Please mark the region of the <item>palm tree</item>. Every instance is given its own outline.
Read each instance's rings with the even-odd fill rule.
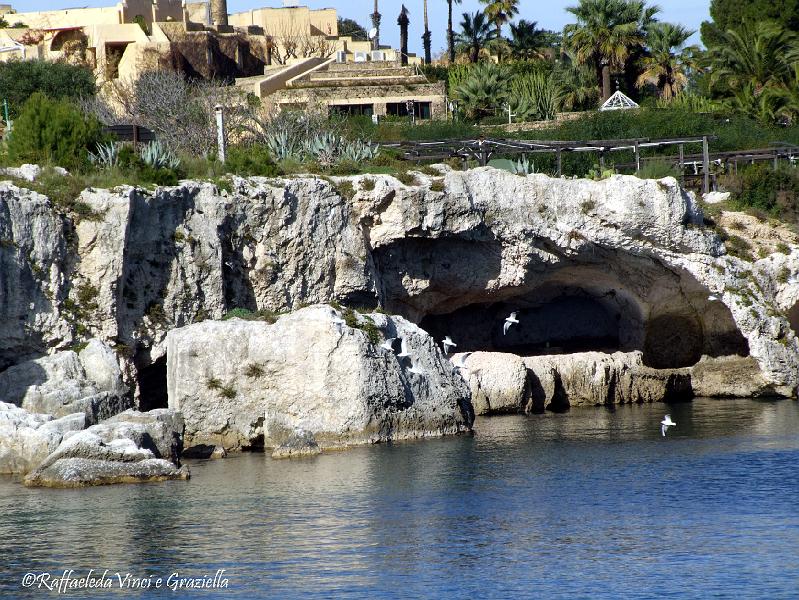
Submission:
[[[497,37],[496,30],[492,29],[491,26],[484,13],[476,12],[472,16],[468,13],[463,13],[463,19],[461,23],[461,32],[457,34],[457,41],[468,49],[470,63],[478,63],[481,50],[491,41]]]
[[[453,27],[453,4],[460,4],[462,0],[447,0],[448,4],[448,23],[447,36],[449,60],[450,64],[455,64],[455,33]]]
[[[636,81],[636,86],[640,88],[653,84],[658,90],[660,97],[668,101],[673,98],[688,85],[688,71],[696,66],[692,57],[697,48],[693,47],[683,49],[683,45],[694,32],[682,26],[669,23],[654,23],[647,29],[647,45],[650,53],[642,59],[643,70]]]
[[[655,7],[647,7],[643,0],[581,0],[577,7],[568,7],[567,11],[575,15],[578,23],[567,25],[564,29],[564,37],[567,48],[573,52],[578,63],[591,65],[595,69],[601,86],[603,99],[609,98],[611,94],[610,77],[611,69],[623,70],[634,49],[642,48],[645,38],[643,27],[652,23],[659,9]]]
[[[489,20],[496,25],[497,34],[497,38],[501,37],[501,30],[502,26],[518,14],[518,0],[479,0],[486,5],[485,13]]]
[[[554,75],[562,94],[561,100],[563,108],[570,111],[577,110],[582,110],[595,104],[600,94],[595,75],[590,67],[584,64],[577,64],[573,56],[566,52],[566,59],[559,62],[555,68]]]
[[[374,11],[371,16],[373,27],[376,31],[376,35],[372,41],[374,50],[379,50],[379,40],[381,17],[382,17],[379,11],[378,0],[374,0]]]
[[[424,0],[423,6],[424,32],[422,38],[425,57],[425,64],[430,65],[432,61],[431,56],[431,33],[429,29],[428,12],[428,1]]]
[[[757,96],[767,87],[784,85],[793,78],[793,64],[799,61],[799,39],[795,34],[768,22],[759,22],[753,27],[743,27],[739,30],[729,30],[724,33],[720,44],[709,49],[708,55],[712,84],[721,84],[735,93],[749,86]]]
[[[546,55],[539,50],[548,46],[547,42],[548,36],[546,31],[537,28],[537,22],[529,22],[523,19],[516,24],[510,23],[511,36],[510,45],[513,57],[519,59],[527,59],[544,58]]]

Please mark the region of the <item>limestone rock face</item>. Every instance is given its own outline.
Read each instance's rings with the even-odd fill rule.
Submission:
[[[660,370],[644,366],[641,352],[607,354],[594,352],[528,357],[523,361],[535,378],[542,382],[541,386],[545,391],[550,387],[562,389],[538,397],[534,396],[532,402],[533,409],[551,408],[555,410],[575,406],[662,402],[668,400],[691,399],[692,393],[690,373],[686,370]],[[552,377],[552,373],[557,373],[557,377]]]
[[[355,306],[380,306],[418,324],[433,336],[456,335],[460,350],[539,355],[546,346],[568,352],[586,349],[643,353],[643,364],[658,369],[690,367],[703,357],[750,356],[757,362],[765,392],[793,397],[799,384],[799,245],[781,234],[758,248],[777,253],[751,263],[728,255],[720,238],[704,224],[696,200],[671,178],[656,181],[618,175],[602,181],[556,179],[540,175],[521,177],[487,167],[458,173],[442,167],[444,191],[433,191],[430,175],[418,174],[416,185],[406,186],[389,176],[374,175],[346,178],[356,194],[349,200],[337,190],[346,180],[234,178],[231,192],[194,182],[150,192],[128,187],[84,191],[79,199],[91,214],[83,218],[65,215],[44,196],[0,182],[0,370],[94,337],[125,350],[124,376],[135,385],[138,372],[165,356],[167,333],[238,308],[284,311],[306,304],[335,300]],[[510,311],[518,311],[522,323],[503,336],[502,321]]]
[[[527,369],[522,358],[513,354],[504,353],[474,352],[475,353],[457,354],[452,357],[454,363],[462,359],[468,369],[460,371],[468,382],[471,390],[472,402],[476,415],[507,413],[516,413],[524,411],[531,397],[531,392]]]
[[[80,352],[66,351],[22,363],[0,373],[0,400],[15,404],[31,412],[48,414],[58,417],[77,412],[89,412],[94,422],[131,407],[127,397],[127,389],[122,380],[122,374],[114,352],[97,339],[91,341]]]
[[[470,384],[476,414],[496,414],[506,412],[542,412],[546,410],[561,411],[573,406],[604,405],[659,402],[692,398],[691,378],[688,369],[660,370],[644,366],[640,352],[606,354],[598,352],[522,357],[504,353],[477,352],[453,356],[456,363],[461,356],[467,369],[461,372]]]
[[[311,437],[320,448],[457,433],[471,430],[472,415],[467,386],[426,333],[404,319],[378,314],[355,316],[357,327],[333,322],[342,315],[328,305],[316,305],[282,317],[273,324],[235,319],[223,322],[209,321],[172,331],[167,340],[169,406],[185,415],[187,445],[220,445],[230,450],[257,444],[261,435],[266,447],[295,446],[293,439]],[[413,353],[412,362],[421,373],[410,372],[411,361],[379,346],[387,338],[403,338]],[[374,336],[370,342],[367,330]]]
[[[182,417],[167,410],[163,409],[143,413],[127,411],[109,420],[67,437],[40,465],[25,478],[25,485],[48,487],[73,487],[145,481],[160,481],[170,479],[186,479],[190,476],[187,467],[180,467],[178,460],[182,439]]]
[[[691,379],[694,392],[696,396],[705,397],[749,397],[767,395],[773,395],[764,381],[757,362],[752,358],[732,357],[714,358],[705,357],[691,369]]]
[[[49,415],[31,413],[12,404],[0,402],[0,474],[26,474],[40,464],[50,454],[54,452],[63,439],[72,433],[83,429],[86,424],[86,417],[82,412],[56,419]]]

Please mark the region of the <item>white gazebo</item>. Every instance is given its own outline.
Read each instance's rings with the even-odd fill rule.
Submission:
[[[614,110],[623,110],[639,108],[639,105],[619,90],[617,90],[600,108],[601,111]]]

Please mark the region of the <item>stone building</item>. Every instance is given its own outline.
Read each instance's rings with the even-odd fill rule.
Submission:
[[[329,112],[349,115],[406,116],[413,112],[417,119],[446,119],[446,104],[445,87],[442,82],[430,82],[413,66],[403,66],[398,62],[377,61],[361,62],[338,62],[334,59],[310,59],[275,71],[270,76],[237,81],[239,85],[253,86],[251,91],[268,104],[285,108],[303,109],[309,106],[327,108]]]
[[[226,0],[191,2],[183,0],[121,0],[116,6],[36,12],[16,12],[8,6],[0,4],[0,13],[14,28],[0,29],[0,60],[23,59],[65,60],[88,65],[94,70],[100,86],[118,79],[136,79],[140,73],[156,68],[172,68],[195,78],[235,80],[244,88],[278,106],[306,106],[312,103],[326,105],[332,111],[379,115],[406,114],[410,107],[420,118],[445,117],[446,109],[443,84],[431,84],[416,71],[420,58],[410,55],[408,67],[401,67],[399,52],[389,47],[372,48],[372,43],[339,36],[336,9],[311,10],[307,7],[262,8],[229,15]]]

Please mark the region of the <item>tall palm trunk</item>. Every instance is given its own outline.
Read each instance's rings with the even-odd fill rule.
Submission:
[[[430,65],[432,61],[431,56],[431,33],[429,29],[428,14],[428,4],[427,0],[424,0],[424,33],[422,37],[425,56],[425,64]]]
[[[609,99],[612,94],[611,87],[611,79],[610,66],[607,60],[602,60],[601,65],[601,74],[602,96],[603,102]]]
[[[376,32],[375,38],[373,40],[373,50],[380,50],[380,43],[379,38],[381,18],[381,14],[379,13],[378,0],[374,0],[374,11],[371,16],[373,27],[375,28]]]
[[[455,61],[454,33],[453,26],[453,0],[448,0],[448,41],[449,63],[454,65]]]

